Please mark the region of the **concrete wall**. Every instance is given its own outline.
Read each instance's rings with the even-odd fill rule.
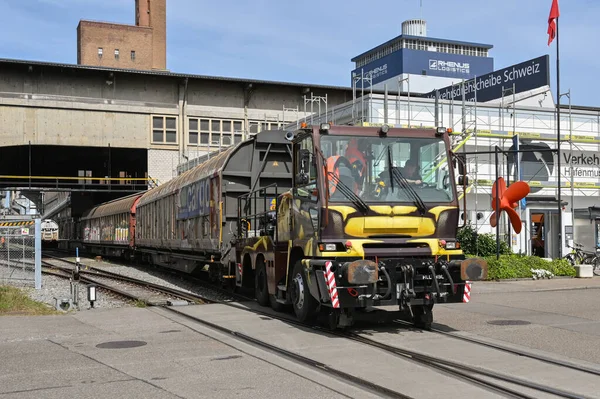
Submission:
[[[329,108],[352,99],[351,89],[332,89],[306,87],[302,85],[290,85],[156,74],[134,73],[117,70],[101,70],[42,64],[2,63],[0,78],[0,146],[31,145],[54,145],[108,147],[148,149],[148,174],[164,183],[174,176],[178,163],[195,158],[196,154],[219,148],[212,142],[211,146],[189,142],[189,119],[208,119],[216,122],[223,121],[223,132],[225,123],[243,127],[247,133],[256,133],[264,122],[268,122],[267,128],[278,128],[284,122],[294,122],[304,116],[304,95],[327,96]],[[152,121],[155,116],[176,118],[177,143],[153,143],[152,138]],[[284,108],[297,108],[298,112],[284,111]],[[318,111],[318,104],[314,103],[314,112]],[[323,114],[326,104],[321,103]],[[211,128],[211,140],[215,136]],[[221,130],[216,133],[218,141]]]
[[[53,108],[37,106],[22,107],[0,105],[0,135],[3,145],[27,145],[30,141],[32,145],[63,145],[96,146],[105,147],[109,144],[114,147],[141,148],[147,148],[148,137],[150,130],[150,121],[146,114],[138,113],[129,113],[68,108]]]

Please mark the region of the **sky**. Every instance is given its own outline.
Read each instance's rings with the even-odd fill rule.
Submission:
[[[491,44],[495,70],[548,54],[551,61],[551,83],[554,93],[556,88],[556,40],[548,47],[547,22],[552,0],[422,0],[422,9],[419,0],[387,0],[369,1],[347,0],[218,0],[167,0],[167,68],[173,72],[341,86],[351,86],[351,58],[400,34],[402,21],[421,17],[427,21],[427,35],[431,37]],[[8,58],[76,64],[76,29],[80,19],[135,24],[134,0],[0,0],[0,58]],[[600,11],[600,0],[561,0],[560,5],[560,78],[561,94],[570,90],[573,105],[600,106],[600,78],[600,26],[597,22]]]

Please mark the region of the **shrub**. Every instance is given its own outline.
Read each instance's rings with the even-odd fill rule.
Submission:
[[[514,253],[509,255],[502,255],[497,260],[495,255],[486,257],[488,264],[488,280],[493,280],[517,278],[531,278],[533,275],[532,270],[546,270],[557,276],[576,276],[575,268],[567,261],[563,259],[555,259],[550,262],[544,259],[534,256],[518,255]]]
[[[485,257],[488,256],[495,255],[497,250],[496,243],[496,239],[495,235],[490,233],[480,234],[469,224],[458,231],[457,239],[460,243],[462,251],[466,255],[472,255]],[[502,241],[500,243],[500,254],[510,254],[511,250],[506,242]]]

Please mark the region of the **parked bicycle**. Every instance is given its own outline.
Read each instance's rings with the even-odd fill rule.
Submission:
[[[598,276],[600,276],[600,252],[599,254],[600,247],[596,247],[596,253],[583,251],[583,244],[574,243],[574,246],[567,246],[572,249],[572,252],[566,255],[563,259],[566,259],[571,265],[586,264],[593,265],[593,273]]]

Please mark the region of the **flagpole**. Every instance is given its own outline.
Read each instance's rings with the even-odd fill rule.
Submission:
[[[557,52],[556,63],[557,85],[557,159],[557,167],[558,171],[557,175],[558,181],[558,194],[557,198],[558,202],[558,224],[559,228],[558,233],[558,238],[559,242],[558,251],[559,259],[562,258],[562,251],[563,247],[562,232],[563,227],[562,224],[562,212],[561,189],[561,155],[560,118],[560,101],[561,97],[560,86],[560,67],[559,44],[559,16],[556,19],[556,46]]]

